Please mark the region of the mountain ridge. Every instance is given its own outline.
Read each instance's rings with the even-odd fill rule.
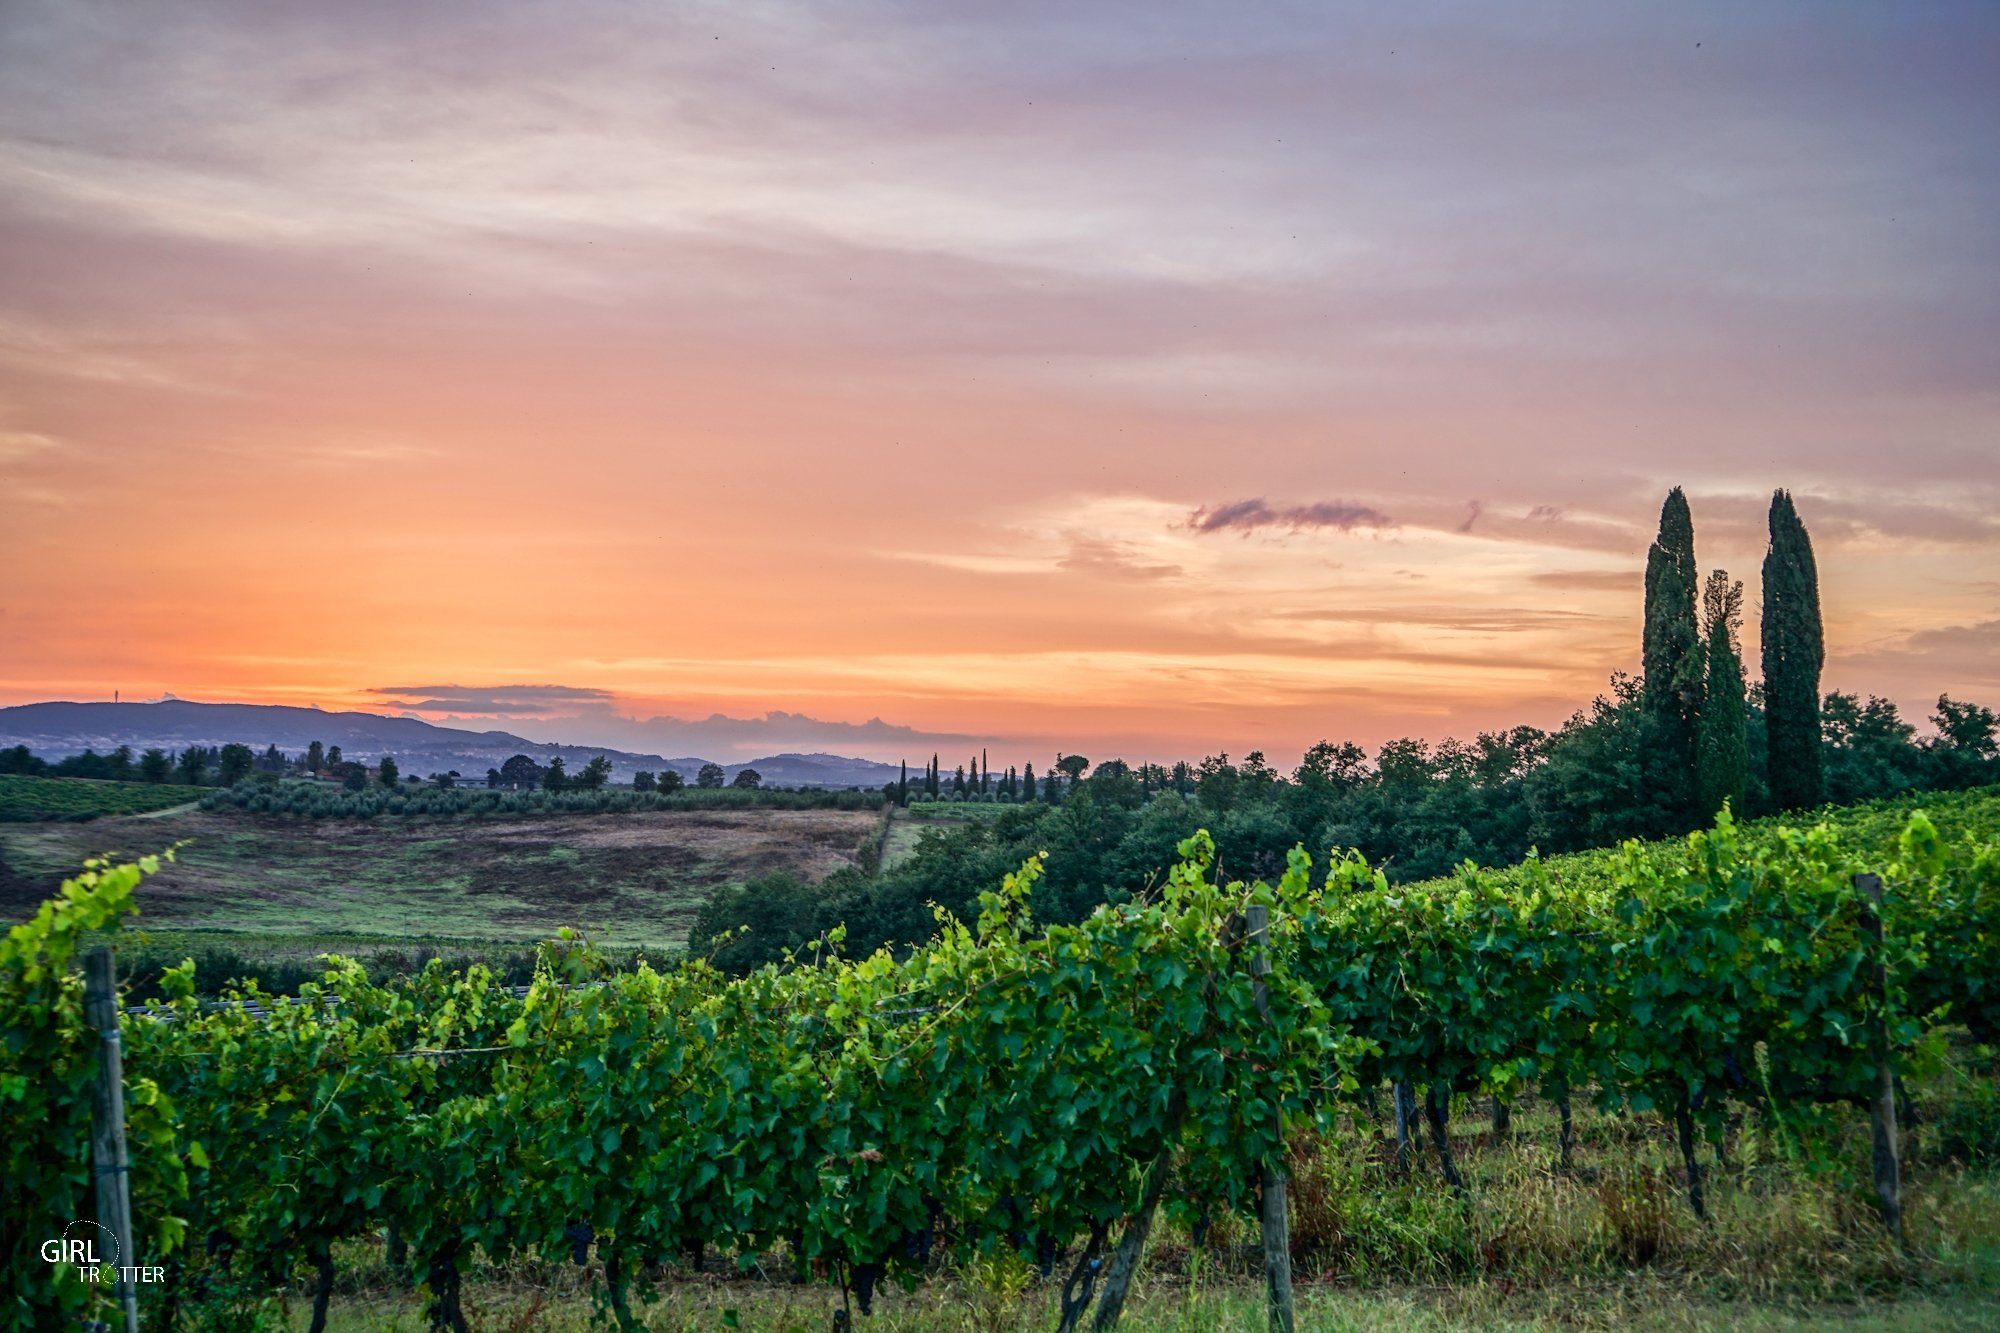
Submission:
[[[0,707],[0,745],[25,744],[44,759],[126,745],[136,748],[245,743],[260,751],[271,744],[287,751],[301,751],[314,740],[341,747],[346,757],[365,761],[392,755],[407,772],[457,771],[473,782],[514,754],[524,754],[542,764],[559,755],[572,768],[600,754],[612,763],[614,781],[630,781],[634,772],[675,770],[691,783],[707,759],[530,740],[502,729],[478,731],[435,724],[413,717],[295,705],[224,703],[169,699],[148,702],[50,701]],[[857,757],[789,752],[738,763],[721,763],[727,776],[754,767],[766,784],[787,786],[878,787],[898,775],[898,766]]]

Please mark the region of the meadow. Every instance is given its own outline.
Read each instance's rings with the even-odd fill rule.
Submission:
[[[556,813],[479,821],[294,819],[259,815],[227,806],[136,817],[103,816],[90,822],[17,824],[0,829],[0,916],[22,918],[90,855],[129,859],[182,843],[175,861],[147,883],[140,895],[141,925],[171,948],[221,942],[250,958],[427,945],[443,948],[532,944],[564,926],[583,927],[605,945],[678,952],[694,914],[715,889],[777,870],[812,882],[856,861],[860,845],[879,832],[882,816],[870,810],[753,808],[637,810],[614,814]]]

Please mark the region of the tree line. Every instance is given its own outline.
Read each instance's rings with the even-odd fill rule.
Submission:
[[[2000,719],[1992,709],[1940,695],[1923,737],[1889,699],[1820,690],[1825,646],[1811,540],[1787,492],[1773,494],[1763,581],[1761,680],[1748,684],[1737,636],[1743,620],[1743,586],[1723,571],[1699,574],[1687,498],[1678,488],[1667,497],[1647,566],[1640,677],[1615,673],[1607,690],[1553,731],[1524,725],[1436,743],[1409,737],[1384,742],[1372,755],[1354,741],[1316,743],[1288,775],[1256,751],[1160,766],[1062,755],[1037,782],[1031,767],[993,779],[982,758],[948,776],[937,760],[887,786],[891,800],[986,799],[1015,803],[992,820],[924,830],[913,856],[873,874],[849,868],[814,886],[782,874],[719,892],[698,917],[690,945],[705,951],[736,925],[753,929],[718,950],[725,966],[755,966],[839,923],[858,948],[916,943],[934,930],[933,902],[965,920],[978,886],[995,883],[1033,852],[1049,850],[1043,909],[1054,920],[1077,921],[1163,870],[1180,840],[1208,828],[1231,875],[1276,877],[1293,847],[1354,849],[1399,882],[1443,876],[1467,861],[1487,868],[1518,863],[1533,848],[1547,855],[1677,835],[1708,824],[1726,801],[1739,817],[2000,782]]]

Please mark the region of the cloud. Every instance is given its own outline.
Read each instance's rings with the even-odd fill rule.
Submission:
[[[1484,503],[1476,498],[1467,502],[1467,515],[1456,531],[1462,534],[1470,533],[1484,510]]]
[[[612,746],[676,757],[696,755],[731,760],[754,758],[778,752],[830,752],[892,761],[899,756],[998,739],[956,732],[933,732],[872,717],[861,723],[831,720],[775,709],[759,716],[735,717],[718,712],[701,719],[666,715],[635,719],[606,712],[534,719],[520,729],[532,739]]]
[[[575,712],[579,707],[609,709],[615,697],[603,689],[541,684],[476,687],[453,685],[396,685],[370,688],[367,693],[380,697],[384,705],[414,712],[445,712],[506,717],[546,717]]]
[[[1629,592],[1637,590],[1642,582],[1637,568],[1629,570],[1555,570],[1535,572],[1529,575],[1530,581],[1541,586],[1568,590]]]
[[[50,436],[35,432],[6,430],[0,432],[0,463],[19,461],[38,455],[54,451],[61,447],[60,441]]]
[[[1149,580],[1173,577],[1184,573],[1181,566],[1170,563],[1148,561],[1138,556],[1128,544],[1112,539],[1071,533],[1069,551],[1056,564],[1064,571],[1118,578]]]
[[[1188,516],[1187,527],[1199,533],[1233,530],[1245,533],[1268,527],[1275,527],[1294,532],[1310,529],[1354,530],[1358,528],[1386,528],[1395,526],[1394,520],[1380,511],[1365,505],[1336,500],[1275,507],[1260,497],[1198,508]]]

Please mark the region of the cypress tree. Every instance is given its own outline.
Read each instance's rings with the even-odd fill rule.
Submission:
[[[1775,491],[1769,511],[1770,543],[1763,567],[1762,660],[1771,801],[1779,810],[1817,806],[1826,800],[1821,750],[1820,677],[1824,662],[1824,639],[1815,561],[1810,540],[1787,491]]]
[[[900,761],[900,771],[898,783],[897,803],[901,806],[907,806],[908,800],[907,759]]]
[[[1683,491],[1676,486],[1663,503],[1658,537],[1649,550],[1645,583],[1641,707],[1644,718],[1649,770],[1672,822],[1686,820],[1695,805],[1695,771],[1699,710],[1704,689],[1701,636],[1696,614],[1697,571],[1691,514]]]
[[[1700,716],[1697,767],[1698,808],[1704,819],[1712,817],[1727,801],[1735,814],[1743,815],[1749,784],[1749,756],[1744,674],[1735,632],[1741,626],[1742,582],[1730,580],[1724,570],[1712,571],[1702,593],[1706,665],[1705,692]]]
[[[1023,784],[1019,800],[1023,802],[1034,802],[1037,798],[1037,786],[1036,779],[1031,763],[1023,765]]]

